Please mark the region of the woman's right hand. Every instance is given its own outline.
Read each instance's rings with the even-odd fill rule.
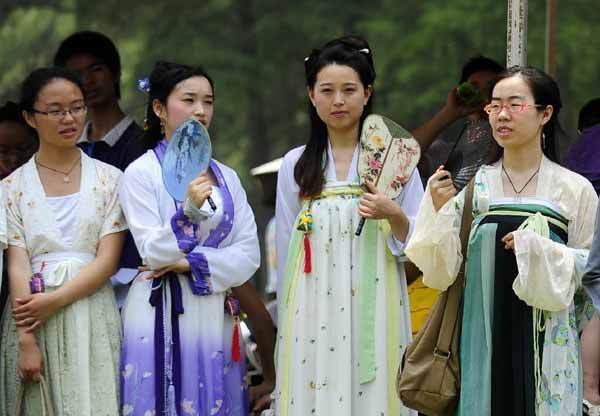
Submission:
[[[19,334],[19,352],[18,371],[22,382],[40,381],[43,370],[43,357],[36,340],[33,334]]]
[[[437,213],[456,193],[456,188],[454,187],[451,175],[448,171],[444,170],[442,164],[438,169],[429,179],[429,186],[433,204]]]
[[[188,198],[190,198],[192,202],[197,208],[201,208],[204,203],[211,194],[212,192],[212,187],[209,179],[207,173],[201,173],[196,179],[192,180],[188,186],[187,194]]]

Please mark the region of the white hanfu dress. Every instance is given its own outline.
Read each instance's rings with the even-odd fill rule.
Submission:
[[[124,337],[122,360],[122,415],[140,416],[153,415],[246,416],[248,408],[243,349],[240,362],[232,358],[233,320],[225,311],[226,291],[246,282],[258,268],[260,255],[254,217],[239,179],[233,170],[213,160],[210,167],[217,180],[212,196],[217,208],[213,215],[199,224],[192,223],[184,213],[183,207],[170,196],[163,183],[161,163],[166,147],[165,140],[132,163],[125,172],[120,191],[121,202],[137,247],[144,263],[156,270],[187,257],[192,273],[166,276],[162,279],[148,280],[142,274],[134,280],[123,309]],[[207,202],[203,209],[210,212]]]
[[[122,231],[127,228],[118,200],[117,190],[121,172],[112,166],[91,158],[81,152],[81,183],[79,193],[64,197],[77,207],[69,213],[55,210],[52,206],[56,199],[47,199],[33,158],[4,180],[7,204],[8,244],[26,249],[30,257],[33,273],[40,272],[44,262],[43,274],[47,293],[76,278],[79,271],[86,265],[94,260],[100,239],[106,235]],[[119,411],[119,364],[121,333],[121,324],[113,290],[108,279],[106,284],[93,294],[62,309],[46,321],[35,334],[44,359],[44,373],[56,416],[69,416],[116,415]],[[9,301],[5,309],[1,326],[0,353],[0,415],[13,416],[16,396],[20,381],[18,374],[18,339]],[[24,415],[41,415],[39,388],[32,384],[27,387]]]
[[[394,238],[386,221],[367,220],[361,236],[356,238],[355,232],[360,220],[358,204],[361,193],[357,176],[358,146],[345,179],[337,180],[331,148],[327,153],[326,183],[321,197],[313,201],[310,208],[314,223],[309,237],[311,256],[311,272],[305,273],[306,251],[303,247],[303,232],[297,230],[298,217],[309,204],[300,200],[298,186],[294,179],[294,168],[305,147],[299,147],[288,152],[279,171],[276,209],[277,249],[279,273],[279,310],[277,366],[276,411],[277,416],[391,416],[417,414],[401,406],[395,391],[395,379],[401,355],[411,338],[411,329],[407,287],[403,263],[403,243]],[[423,190],[419,175],[416,169],[396,201],[410,220],[409,239]]]

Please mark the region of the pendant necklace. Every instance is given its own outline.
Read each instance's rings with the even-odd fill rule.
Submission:
[[[541,165],[537,168],[537,169],[521,188],[520,190],[517,190],[513,182],[504,166],[503,162],[502,165],[502,170],[506,176],[513,190],[516,195],[516,199],[520,202],[521,196],[522,195],[520,195],[527,186],[539,172]]]
[[[81,157],[79,157],[70,169],[66,172],[47,166],[39,162],[36,157],[34,160],[37,165],[51,171],[62,174],[63,176],[63,182],[66,183],[70,183],[71,181],[69,174],[70,176],[70,174],[79,163],[81,161]]]

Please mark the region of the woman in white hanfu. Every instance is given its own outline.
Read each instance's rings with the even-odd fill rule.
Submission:
[[[461,387],[457,415],[513,415],[517,416],[582,415],[582,382],[578,332],[591,316],[593,308],[581,290],[581,281],[592,240],[598,198],[590,181],[556,164],[556,136],[559,130],[558,115],[562,103],[556,82],[536,68],[513,67],[503,74],[493,88],[490,103],[486,108],[495,140],[503,149],[503,155],[494,164],[482,166],[475,176],[473,199],[473,221],[467,254],[462,252],[459,232],[465,192],[457,195],[448,172],[440,168],[430,179],[406,253],[423,272],[425,285],[444,291],[455,281],[464,255],[467,261],[460,351]]]
[[[119,363],[121,332],[120,318],[109,278],[117,269],[126,226],[118,200],[117,188],[121,173],[118,169],[90,158],[75,146],[84,125],[86,110],[81,84],[77,76],[65,69],[46,68],[33,71],[24,82],[22,89],[22,106],[26,120],[37,131],[40,142],[39,151],[25,164],[4,180],[6,196],[8,248],[7,252],[11,302],[7,304],[1,325],[0,352],[0,415],[15,415],[15,403],[20,385],[26,382],[23,415],[43,415],[37,382],[42,374],[47,383],[55,415],[64,416],[119,414]]]
[[[213,115],[214,91],[212,81],[202,68],[166,62],[157,62],[149,78],[148,129],[145,136],[152,149],[131,164],[125,172],[120,191],[120,199],[133,236],[144,263],[154,273],[140,275],[134,280],[123,310],[124,334],[122,361],[122,411],[124,415],[248,415],[248,406],[244,358],[229,307],[237,302],[226,293],[232,287],[247,288],[247,281],[258,268],[260,255],[254,217],[239,179],[232,169],[214,160],[210,161],[210,169],[189,184],[187,199],[183,204],[170,196],[164,184],[161,168],[168,142],[179,125],[192,116],[208,128]],[[205,213],[205,218],[186,215],[193,206]],[[210,195],[217,207],[213,214],[207,200]]]
[[[406,415],[414,413],[402,406],[395,392],[395,379],[401,355],[411,336],[411,329],[403,251],[404,244],[408,239],[423,191],[419,175],[415,169],[397,200],[390,200],[371,186],[368,193],[360,188],[357,173],[359,137],[362,121],[371,111],[375,72],[370,48],[364,40],[356,37],[344,37],[329,42],[320,50],[316,50],[304,61],[310,102],[311,135],[307,145],[291,150],[285,157],[278,175],[276,219],[279,278],[279,308],[276,404],[276,414],[280,416],[311,415],[344,416]],[[354,235],[362,215],[368,219],[360,237]]]

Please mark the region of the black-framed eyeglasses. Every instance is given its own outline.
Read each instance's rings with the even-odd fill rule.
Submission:
[[[87,112],[87,107],[84,105],[78,105],[70,108],[69,109],[55,110],[45,112],[34,109],[31,109],[33,113],[41,114],[55,120],[62,120],[68,113],[73,117],[79,117],[85,115]]]

